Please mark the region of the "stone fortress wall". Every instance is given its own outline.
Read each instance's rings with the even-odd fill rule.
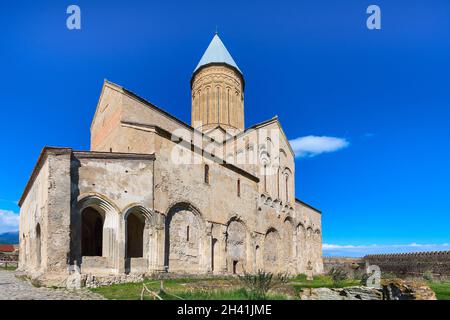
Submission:
[[[392,254],[382,254],[366,255],[362,260],[372,265],[378,265],[382,272],[392,273],[399,276],[421,276],[425,273],[431,273],[434,277],[450,279],[450,251],[435,251],[433,252],[421,252]]]
[[[341,268],[351,272],[356,269],[358,269],[364,267],[365,263],[362,258],[344,257],[323,257],[323,262],[324,272],[327,273],[333,268]]]
[[[375,254],[367,255],[361,258],[353,257],[323,257],[323,264],[325,273],[329,272],[332,267],[346,269],[350,274],[357,270],[365,270],[367,265],[376,265],[380,267],[382,273],[388,273],[400,277],[423,277],[425,273],[439,279],[450,279],[450,251],[434,251],[432,252],[418,252],[406,253],[384,254]]]

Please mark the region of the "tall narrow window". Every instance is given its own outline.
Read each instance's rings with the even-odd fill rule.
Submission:
[[[288,199],[289,199],[288,192],[289,194],[288,185],[288,180],[289,176],[290,175],[286,174],[285,183],[286,181],[286,200],[287,204],[289,202]]]
[[[240,183],[240,179],[238,179],[237,182],[237,196],[240,197],[241,193],[241,191],[240,186],[241,188]]]
[[[277,198],[280,199],[280,168],[278,168],[277,175]]]
[[[186,229],[186,241],[189,242],[189,235],[190,237],[189,230],[190,232],[189,227],[190,226],[187,226]]]
[[[207,184],[209,184],[209,167],[206,163],[204,170],[204,182]]]
[[[216,88],[217,102],[217,122],[220,123],[220,88],[218,87]]]
[[[196,120],[201,119],[201,109],[200,111],[201,105],[200,107],[201,99],[201,93],[202,92],[198,91],[197,98],[197,111]]]
[[[209,123],[209,88],[207,89],[206,100],[206,124]]]
[[[228,89],[227,92],[227,104],[228,120],[228,124],[230,124],[230,89]]]

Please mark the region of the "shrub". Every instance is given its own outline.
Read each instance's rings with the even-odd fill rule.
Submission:
[[[252,274],[244,272],[244,275],[239,275],[239,279],[243,285],[247,290],[248,298],[251,300],[263,300],[267,299],[267,294],[269,290],[280,286],[285,284],[289,281],[289,277],[287,273],[280,273],[276,275],[272,273],[263,271],[264,270],[258,270],[257,274]]]
[[[334,284],[339,284],[345,280],[348,279],[348,271],[342,268],[333,267],[329,270],[328,274],[332,279]]]
[[[432,272],[430,271],[432,270],[428,270],[424,272],[422,276],[424,280],[428,281],[432,281],[434,280],[434,276]]]
[[[307,275],[305,274],[300,274],[296,275],[294,279],[298,281],[306,281],[307,279]]]
[[[356,269],[358,270],[354,270],[352,278],[355,280],[359,280],[362,281],[366,279],[367,279],[367,274],[365,270],[363,269]]]
[[[367,281],[370,275],[371,274],[369,274],[365,272],[366,273],[363,273],[360,279],[360,284],[363,286],[367,286]]]

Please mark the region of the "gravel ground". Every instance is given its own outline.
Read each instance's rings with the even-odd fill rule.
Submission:
[[[104,300],[104,298],[97,294],[93,293],[86,289],[76,290],[72,291],[61,289],[55,289],[40,287],[34,287],[29,281],[16,278],[13,271],[8,271],[0,270],[0,300]]]

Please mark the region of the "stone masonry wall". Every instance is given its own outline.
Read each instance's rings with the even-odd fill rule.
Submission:
[[[378,265],[382,272],[386,272],[393,273],[399,276],[421,276],[426,272],[430,272],[436,276],[450,278],[450,251],[440,251],[438,252],[422,252],[412,253],[390,254],[367,255],[362,259],[372,265]]]

